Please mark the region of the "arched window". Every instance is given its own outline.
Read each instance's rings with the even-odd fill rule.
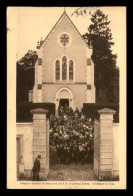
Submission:
[[[73,61],[71,59],[69,62],[69,80],[73,80]]]
[[[56,80],[60,80],[60,61],[58,60],[56,60],[56,67],[55,72],[56,70],[55,76],[56,74]]]
[[[62,80],[67,80],[67,58],[64,56],[62,59]]]

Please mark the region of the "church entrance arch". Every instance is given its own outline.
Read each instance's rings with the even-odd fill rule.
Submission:
[[[64,106],[65,104],[68,105],[68,106],[73,108],[74,110],[74,99],[73,94],[71,90],[65,87],[60,88],[58,91],[57,91],[55,99],[56,109],[56,114],[58,111],[59,104],[60,105]]]
[[[68,106],[69,108],[69,99],[60,99],[59,106],[61,107],[62,106],[63,107]]]

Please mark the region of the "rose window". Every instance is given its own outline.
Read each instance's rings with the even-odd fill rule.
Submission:
[[[67,45],[69,42],[69,36],[66,34],[62,34],[60,37],[60,42],[63,46],[67,46]]]

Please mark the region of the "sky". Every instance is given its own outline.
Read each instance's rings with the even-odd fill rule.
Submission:
[[[64,10],[64,7],[15,7],[13,11],[14,11],[16,17],[12,18],[12,19],[8,17],[7,18],[10,22],[7,23],[7,28],[10,28],[11,31],[15,29],[17,37],[16,57],[18,61],[21,58],[26,54],[28,50],[36,50],[37,42],[41,39],[39,38],[45,39],[45,38],[51,30],[62,14]],[[108,20],[111,21],[109,25],[109,26],[111,30],[113,39],[112,41],[116,44],[112,47],[113,53],[118,55],[117,64],[119,68],[122,62],[123,53],[125,52],[126,42],[125,44],[126,38],[126,8],[124,7],[99,7],[102,12],[106,15],[108,15]],[[75,13],[72,17],[71,14],[78,8],[76,7],[65,7],[66,12],[81,34],[82,35],[87,32],[88,27],[91,23],[89,14],[86,16],[79,16],[77,17]],[[87,10],[92,12],[96,11],[97,7],[88,7]]]

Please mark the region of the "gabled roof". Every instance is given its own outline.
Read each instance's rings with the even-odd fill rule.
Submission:
[[[89,46],[87,44],[78,30],[71,20],[67,14],[65,10],[64,11],[63,13],[54,26],[45,39],[41,42],[40,46],[37,46],[37,48],[40,48],[45,42],[53,31],[57,25],[60,21],[63,16],[65,15],[71,23],[75,30],[76,30],[80,37],[89,49]]]

